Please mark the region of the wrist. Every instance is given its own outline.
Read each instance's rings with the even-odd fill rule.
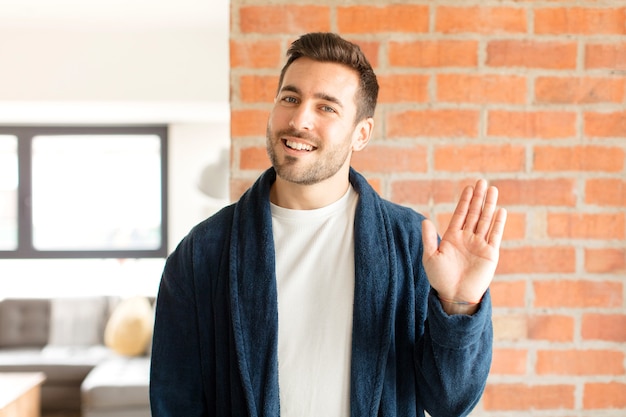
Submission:
[[[478,310],[480,302],[482,301],[482,297],[477,301],[471,301],[461,300],[453,298],[448,298],[438,295],[438,298],[444,311],[449,315],[455,315],[459,314],[472,315]]]

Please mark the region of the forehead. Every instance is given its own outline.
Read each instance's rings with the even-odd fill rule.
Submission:
[[[321,62],[303,57],[296,60],[288,67],[285,73],[281,89],[284,89],[286,86],[295,87],[303,94],[309,94],[316,95],[323,94],[335,96],[343,101],[349,99],[352,104],[359,87],[359,80],[358,73],[354,69],[342,64],[331,62]]]

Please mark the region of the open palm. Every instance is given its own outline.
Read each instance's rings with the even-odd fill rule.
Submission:
[[[479,302],[493,278],[499,258],[499,250],[506,220],[506,209],[497,208],[498,190],[494,187],[488,187],[486,180],[479,180],[474,187],[466,187],[461,196],[449,225],[438,245],[437,234],[433,223],[427,219],[423,223],[423,243],[424,247],[423,264],[430,283],[442,300],[473,304]]]

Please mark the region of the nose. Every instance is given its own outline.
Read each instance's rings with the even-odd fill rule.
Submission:
[[[293,110],[289,124],[293,128],[297,130],[311,130],[314,124],[313,121],[313,112],[307,105],[301,104]]]

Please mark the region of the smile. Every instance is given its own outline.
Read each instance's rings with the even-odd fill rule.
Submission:
[[[289,148],[291,149],[298,150],[311,151],[315,149],[315,147],[304,143],[287,140],[284,140],[285,145]]]

